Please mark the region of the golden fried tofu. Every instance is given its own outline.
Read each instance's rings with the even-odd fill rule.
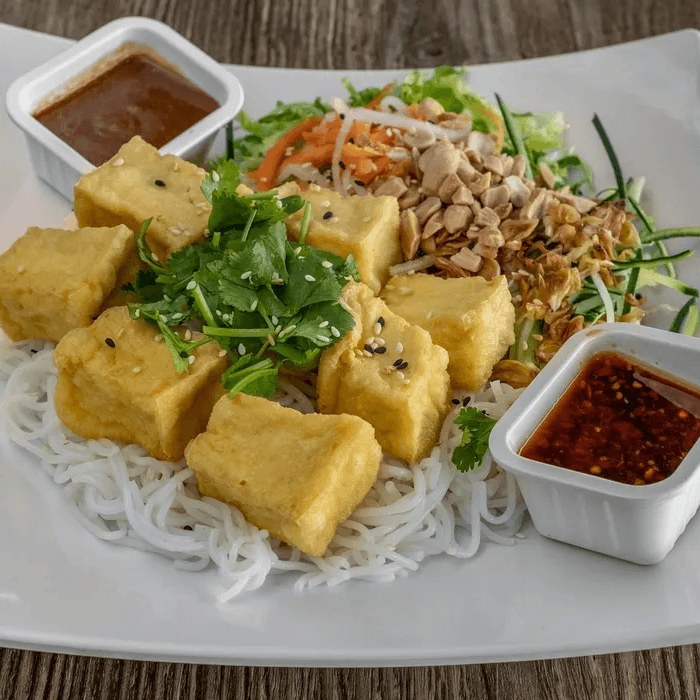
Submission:
[[[126,307],[114,307],[103,312],[91,327],[72,330],[57,345],[53,356],[59,373],[54,404],[60,420],[71,430],[82,437],[95,439],[104,438],[141,445],[155,458],[173,461],[183,459],[185,444],[205,429],[214,403],[224,392],[220,379],[228,364],[227,357],[219,357],[220,347],[214,343],[201,346],[192,353],[196,360],[183,372],[176,371],[171,353],[157,336],[159,328],[142,320],[130,320]]]
[[[215,405],[206,431],[193,440],[186,450],[187,463],[196,473],[201,494],[236,505],[251,523],[309,554],[319,556],[323,555],[337,528],[357,507],[376,480],[381,458],[381,449],[369,424],[354,416],[305,415],[268,400],[239,393],[232,399],[225,395]]]
[[[84,228],[76,230],[29,228],[0,258],[0,324],[7,335],[14,341],[30,338],[58,341],[69,331],[75,328],[89,326],[114,288],[121,271],[129,261],[135,249],[133,233],[128,227],[121,225],[116,227]]]
[[[300,194],[304,200],[311,204],[311,212],[306,242],[310,245],[346,258],[351,253],[355,258],[361,280],[377,294],[389,276],[389,267],[403,261],[399,236],[399,208],[396,198],[387,196],[358,196],[344,197],[333,191],[322,189],[310,189]],[[299,238],[303,209],[286,219],[288,235],[295,240]]]
[[[408,322],[393,312],[364,284],[351,282],[344,289],[342,298],[355,319],[355,327],[339,342],[325,351],[320,359],[318,379],[318,407],[322,413],[347,413],[361,417],[375,428],[377,439],[386,453],[409,463],[416,462],[428,454],[436,441],[443,421],[448,411],[450,384],[447,371],[448,353],[432,341],[427,331]]]
[[[430,333],[433,341],[448,351],[450,358],[448,369],[453,387],[473,391],[480,389],[489,378],[493,367],[503,356],[515,339],[514,332],[515,312],[505,276],[499,276],[489,282],[481,277],[443,279],[427,274],[400,275],[391,279],[380,295],[391,310],[412,324],[422,327]]]
[[[181,248],[203,239],[211,208],[200,189],[205,176],[204,170],[173,155],[160,155],[158,150],[136,135],[115,154],[115,156],[101,166],[81,177],[75,187],[75,214],[81,226],[111,226],[124,223],[137,234],[145,220],[152,218],[146,238],[151,251],[162,261]]]

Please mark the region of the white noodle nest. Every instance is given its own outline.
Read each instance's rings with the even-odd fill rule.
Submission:
[[[154,460],[140,446],[119,444],[106,439],[87,440],[74,435],[60,423],[53,408],[56,377],[51,345],[34,342],[0,346],[0,379],[9,379],[0,408],[9,438],[34,455],[53,480],[63,486],[76,518],[97,537],[120,544],[158,553],[173,559],[176,567],[198,571],[214,563],[220,572],[221,589],[217,596],[222,602],[261,586],[269,574],[297,571],[296,590],[323,584],[333,586],[353,578],[387,582],[416,570],[425,557],[441,553],[463,558],[474,556],[483,538],[511,546],[521,526],[525,508],[512,476],[494,467],[489,454],[480,468],[468,473],[457,472],[451,464],[451,453],[461,437],[453,421],[459,406],[446,418],[438,444],[422,462],[410,466],[385,457],[376,483],[350,519],[341,524],[324,557],[312,557],[282,543],[247,522],[237,508],[198,494],[194,472],[183,463],[173,464]],[[472,404],[498,419],[520,392],[495,381],[488,390],[472,396]],[[314,410],[305,395],[287,383],[278,402],[305,412]]]

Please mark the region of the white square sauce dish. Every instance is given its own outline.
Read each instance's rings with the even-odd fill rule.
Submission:
[[[664,447],[660,450],[650,430],[631,430],[626,455],[623,437],[616,443],[611,440],[611,406],[620,406],[621,419],[635,417],[643,411],[618,383],[618,378],[641,398],[645,392],[657,417],[666,413],[671,426],[682,418],[697,426],[697,419],[677,403],[665,405],[668,384],[653,384],[660,379],[689,390],[681,392],[691,403],[700,392],[692,386],[697,385],[700,362],[700,340],[665,331],[623,323],[611,323],[584,330],[571,337],[492,430],[489,447],[497,463],[515,475],[537,531],[544,536],[640,564],[655,564],[664,559],[700,505],[700,442],[695,442],[684,457],[680,446],[676,465],[667,465],[667,475],[658,472],[660,461],[647,458],[668,454],[680,431],[675,426],[660,438]],[[605,436],[586,473],[563,463],[575,461],[582,444],[591,445],[594,438],[584,437],[582,425],[576,425],[571,433],[559,430],[567,400],[579,402],[568,409],[578,413],[584,391],[602,385],[609,381],[612,395],[605,411],[593,401],[589,408],[593,417],[588,429]],[[620,371],[603,378],[603,369],[594,386],[593,364],[613,355],[623,359],[626,381]],[[630,455],[644,462],[643,473],[626,483],[620,472],[612,473],[613,465],[631,465]],[[562,467],[523,456],[524,450],[532,455],[539,435],[552,462],[562,462]]]
[[[10,118],[24,131],[33,168],[39,176],[69,200],[73,200],[73,187],[79,178],[112,157],[121,145],[137,134],[164,152],[195,161],[203,160],[218,130],[234,118],[243,104],[243,89],[235,76],[175,31],[158,21],[144,18],[123,18],[105,25],[53,59],[15,80],[6,94],[6,105]]]

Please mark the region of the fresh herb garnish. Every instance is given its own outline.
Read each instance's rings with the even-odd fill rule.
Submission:
[[[303,200],[298,196],[278,198],[275,191],[248,195],[238,195],[239,169],[233,161],[224,161],[207,175],[201,189],[212,206],[209,222],[209,239],[177,251],[165,263],[155,260],[147,247],[145,236],[149,221],[145,223],[138,237],[139,253],[149,269],[139,274],[131,288],[139,297],[139,303],[129,305],[130,317],[147,319],[158,325],[179,371],[187,369],[190,354],[196,347],[215,340],[235,359],[222,378],[231,395],[239,391],[268,397],[275,391],[278,371],[283,363],[296,368],[312,368],[322,349],[336,343],[355,324],[352,316],[339,301],[342,290],[349,279],[360,279],[352,255],[345,259],[299,242],[288,242],[284,218],[303,208]],[[189,322],[202,330],[204,337],[196,341],[185,340],[175,328]],[[308,207],[303,221],[308,226]]]
[[[462,430],[462,439],[454,451],[452,461],[457,470],[465,472],[475,469],[481,465],[489,447],[489,438],[491,431],[497,420],[491,418],[481,411],[473,407],[461,408],[454,421]]]

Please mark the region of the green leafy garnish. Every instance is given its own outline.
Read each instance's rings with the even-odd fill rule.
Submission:
[[[145,238],[148,222],[144,224],[137,241],[142,260],[148,265],[148,270],[139,274],[131,287],[140,301],[128,306],[132,318],[143,318],[157,324],[179,372],[187,369],[192,351],[201,345],[216,341],[234,361],[223,377],[223,383],[231,395],[240,392],[269,397],[276,389],[278,371],[283,364],[306,369],[313,367],[322,349],[334,344],[355,324],[352,315],[339,303],[341,291],[349,279],[360,279],[352,255],[346,259],[299,242],[288,242],[284,219],[302,208],[303,200],[297,196],[278,198],[275,191],[241,196],[235,192],[239,182],[239,168],[233,161],[223,161],[205,179],[201,189],[212,206],[209,222],[209,239],[179,250],[165,262],[157,261],[149,251]],[[186,340],[180,326],[185,323],[194,324],[204,335],[196,340]]]
[[[344,78],[342,82],[348,92],[349,97],[348,104],[352,107],[364,107],[376,97],[382,90],[380,87],[371,87],[360,90],[356,89],[348,78]]]
[[[465,472],[475,469],[481,465],[488,450],[490,433],[497,420],[489,417],[481,411],[473,407],[468,407],[460,410],[455,419],[455,424],[462,428],[462,437],[460,443],[454,450],[452,461],[457,470]]]
[[[434,69],[432,76],[428,77],[425,71],[414,70],[405,77],[403,81],[396,86],[394,93],[406,104],[417,103],[427,98],[435,99],[447,111],[458,113],[470,112],[472,116],[472,129],[487,133],[495,131],[496,125],[486,114],[494,108],[486,100],[472,91],[466,84],[466,68],[456,68],[449,66],[439,66]]]

